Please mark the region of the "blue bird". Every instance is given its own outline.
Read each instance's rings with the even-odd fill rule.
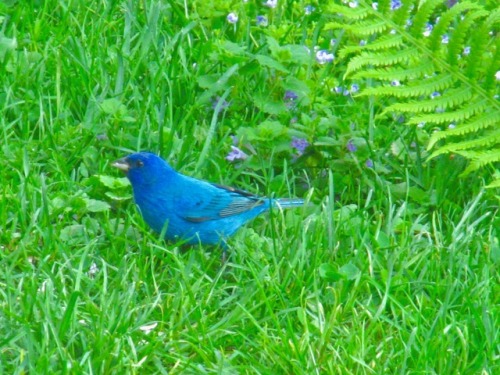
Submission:
[[[190,244],[226,245],[225,240],[236,232],[243,224],[273,207],[285,208],[301,206],[305,202],[301,199],[275,199],[256,196],[244,191],[196,179],[177,172],[165,161],[156,155],[148,152],[142,152],[129,155],[112,163],[113,166],[125,172],[133,188],[134,199],[146,223],[157,233],[165,232],[165,239],[175,241],[182,240]]]

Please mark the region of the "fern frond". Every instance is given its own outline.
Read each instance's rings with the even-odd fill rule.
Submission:
[[[343,24],[336,22],[330,22],[325,25],[325,30],[342,29],[360,37],[367,37],[385,31],[388,27],[387,23],[383,21],[375,21],[377,22],[369,21],[361,21],[354,24]]]
[[[446,8],[441,0],[405,0],[402,7],[396,10],[391,9],[391,0],[380,0],[377,10],[363,2],[354,10],[346,6],[334,5],[335,12],[342,15],[331,22],[330,27],[345,30],[342,46],[338,53],[339,59],[350,57],[344,75],[344,79],[371,78],[371,84],[356,96],[366,96],[392,98],[392,103],[376,118],[385,117],[389,112],[405,113],[408,125],[424,123],[432,125],[420,131],[453,123],[454,128],[432,134],[428,149],[438,147],[430,157],[449,152],[459,152],[465,157],[470,159],[469,171],[497,160],[500,144],[496,130],[500,123],[500,102],[494,98],[499,91],[499,82],[497,75],[500,68],[500,38],[495,38],[500,20],[500,8],[489,12],[477,1],[462,1]],[[367,44],[359,47],[359,37],[370,36]]]
[[[372,50],[372,51],[381,50],[385,50],[390,48],[394,48],[400,46],[403,42],[402,37],[397,35],[387,35],[389,36],[383,37],[376,41],[377,42],[372,43],[362,46],[350,46],[346,47],[340,51],[339,56],[341,58],[345,58],[346,55],[358,52]]]
[[[447,153],[458,153],[465,150],[478,149],[486,149],[490,146],[497,144],[500,144],[500,130],[497,129],[486,133],[479,138],[472,140],[464,141],[447,145],[443,147],[431,154],[430,159],[440,155]],[[447,132],[446,130],[442,132]],[[488,155],[488,153],[485,154]]]
[[[405,103],[397,103],[386,107],[382,114],[389,112],[406,112],[410,113],[429,112],[435,111],[439,109],[445,110],[459,105],[471,100],[473,94],[469,91],[466,91],[462,89],[450,89],[447,95],[442,96],[434,99],[430,99]]]
[[[433,123],[435,124],[452,123],[460,122],[470,118],[477,113],[485,110],[488,106],[488,101],[478,101],[473,104],[458,110],[455,110],[451,112],[447,112],[430,114],[418,115],[411,118],[408,122],[408,124]]]
[[[365,18],[370,14],[371,9],[367,7],[361,7],[349,8],[344,5],[340,5],[331,3],[327,7],[327,11],[332,14],[339,13],[346,18],[350,20],[360,20]]]
[[[412,85],[392,87],[383,86],[381,87],[370,87],[361,92],[358,96],[368,95],[381,96],[391,96],[400,98],[404,98],[425,96],[429,96],[430,94],[444,90],[452,86],[454,82],[453,76],[449,74],[443,74],[439,76],[429,78],[419,84],[412,83]]]
[[[369,78],[375,78],[382,81],[390,81],[397,80],[401,81],[415,79],[430,75],[435,72],[434,65],[430,62],[423,62],[422,64],[416,65],[409,67],[389,67],[378,69],[371,69],[360,71],[352,75],[352,79]]]
[[[500,148],[498,149],[486,152],[478,152],[462,151],[458,151],[457,154],[461,155],[467,158],[472,160],[468,166],[461,175],[465,176],[476,170],[482,168],[487,165],[500,162]]]
[[[413,59],[417,58],[419,52],[416,50],[406,49],[398,51],[380,53],[364,52],[350,60],[344,77],[347,77],[351,72],[356,71],[367,65],[378,66],[388,66],[401,63],[406,63]]]
[[[496,179],[486,186],[485,187],[485,188],[490,189],[496,188],[500,188],[500,178],[498,178]]]
[[[496,112],[490,112],[492,113],[482,114],[471,119],[466,123],[459,125],[454,129],[450,129],[445,132],[439,132],[433,133],[429,141],[427,148],[429,150],[433,148],[436,143],[443,139],[448,138],[452,136],[462,136],[470,133],[474,133],[494,126],[498,124],[499,120],[499,114]]]

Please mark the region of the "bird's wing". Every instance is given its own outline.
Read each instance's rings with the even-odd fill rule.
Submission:
[[[254,195],[244,191],[216,184],[204,183],[198,183],[196,187],[196,194],[192,194],[187,201],[184,201],[184,210],[180,214],[185,220],[193,222],[202,222],[210,220],[214,220],[242,214],[266,203],[267,199],[258,197]]]

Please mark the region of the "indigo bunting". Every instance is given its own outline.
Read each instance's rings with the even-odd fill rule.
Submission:
[[[275,199],[256,196],[244,191],[196,179],[177,172],[165,161],[156,155],[148,152],[142,152],[129,155],[112,163],[113,166],[125,172],[132,185],[135,202],[139,209],[146,223],[157,233],[164,231],[166,240],[183,240],[190,244],[217,244],[226,245],[225,239],[234,234],[237,229],[250,220],[273,207],[283,208],[300,206],[304,203],[302,199]]]

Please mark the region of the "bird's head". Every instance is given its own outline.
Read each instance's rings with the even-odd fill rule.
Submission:
[[[154,184],[157,180],[165,180],[167,177],[173,170],[168,164],[168,163],[158,156],[152,153],[146,152],[137,153],[131,154],[121,159],[114,161],[111,165],[121,170],[125,173],[132,184],[135,187],[150,185]]]

